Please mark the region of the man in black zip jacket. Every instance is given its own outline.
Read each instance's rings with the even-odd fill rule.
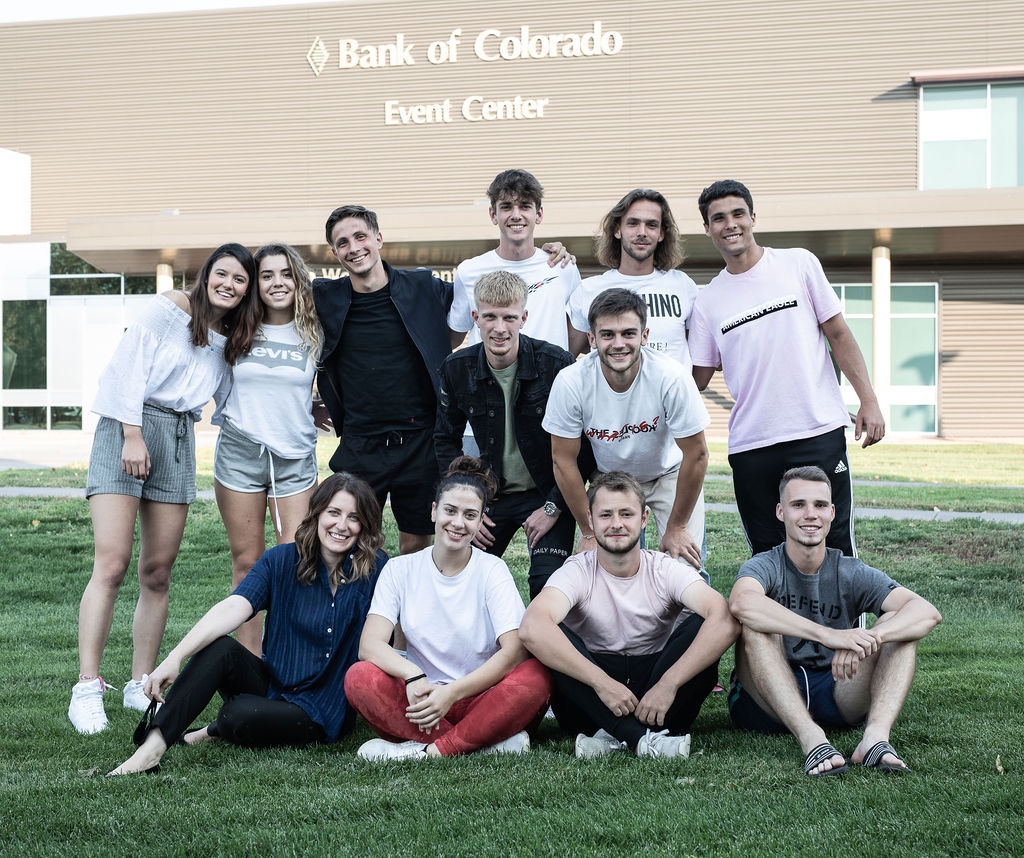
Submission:
[[[326,240],[349,276],[338,279],[316,279],[313,283],[314,302],[325,333],[317,386],[341,442],[329,463],[333,471],[349,471],[370,483],[382,505],[389,494],[399,533],[399,551],[405,555],[429,546],[433,528],[429,512],[439,474],[432,444],[441,362],[451,351],[451,336],[446,319],[453,298],[452,286],[424,270],[396,270],[381,259],[382,238],[376,214],[362,206],[348,205],[335,209],[326,221]]]
[[[499,557],[521,526],[525,532],[530,553],[529,585],[531,597],[539,592],[552,572],[562,565],[572,550],[575,520],[566,508],[554,478],[549,435],[541,425],[553,379],[560,370],[574,363],[570,354],[561,347],[520,334],[526,319],[527,283],[514,272],[499,270],[484,274],[474,286],[475,306],[472,315],[482,341],[452,354],[442,362],[440,396],[434,440],[438,464],[443,471],[455,456],[463,454],[463,432],[469,422],[482,457],[493,470],[499,484],[499,492],[484,516],[483,524],[473,544]]]

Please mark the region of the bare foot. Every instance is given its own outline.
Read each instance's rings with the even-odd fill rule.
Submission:
[[[186,745],[194,745],[209,741],[213,741],[216,737],[209,735],[209,727],[204,727],[197,730],[185,733],[183,736],[183,740]]]
[[[106,775],[106,777],[110,777],[148,771],[157,767],[162,756],[160,753],[153,753],[153,749],[148,749],[140,748],[134,755]]]
[[[841,754],[836,754],[823,761],[817,766],[812,769],[807,773],[810,775],[818,775],[831,770],[842,768],[846,762]]]
[[[107,774],[106,777],[150,771],[157,767],[167,747],[160,731],[157,727],[156,729],[151,730],[143,743],[134,754],[119,766]]]

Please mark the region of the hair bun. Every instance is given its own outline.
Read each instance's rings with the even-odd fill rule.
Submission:
[[[454,477],[466,478],[478,482],[483,491],[486,506],[497,492],[498,486],[494,473],[486,462],[479,458],[462,455],[452,460],[444,476],[445,480]]]

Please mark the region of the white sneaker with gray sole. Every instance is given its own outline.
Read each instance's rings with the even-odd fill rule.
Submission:
[[[575,741],[575,756],[580,759],[588,759],[603,756],[627,749],[626,743],[617,739],[602,728],[597,731],[592,737],[582,733],[578,734]]]
[[[668,729],[657,732],[648,730],[638,744],[636,752],[637,756],[663,757],[688,758],[690,754],[691,734],[681,736],[668,734]]]
[[[399,743],[387,741],[381,738],[375,738],[364,743],[358,750],[358,756],[367,761],[376,762],[412,759],[419,760],[426,758],[426,744],[412,740]]]
[[[530,741],[528,733],[524,730],[506,739],[493,745],[484,748],[479,751],[480,754],[524,754],[530,751]]]

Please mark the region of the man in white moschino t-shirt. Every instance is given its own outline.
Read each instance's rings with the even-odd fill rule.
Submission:
[[[598,261],[610,270],[596,276],[586,278],[570,298],[569,315],[573,329],[570,333],[570,352],[587,352],[588,314],[591,303],[605,289],[616,287],[629,289],[640,295],[647,305],[648,348],[672,357],[689,371],[692,366],[687,345],[687,325],[698,290],[693,280],[678,268],[684,258],[680,248],[679,231],[666,198],[656,190],[640,188],[628,192],[603,218],[596,248]]]

